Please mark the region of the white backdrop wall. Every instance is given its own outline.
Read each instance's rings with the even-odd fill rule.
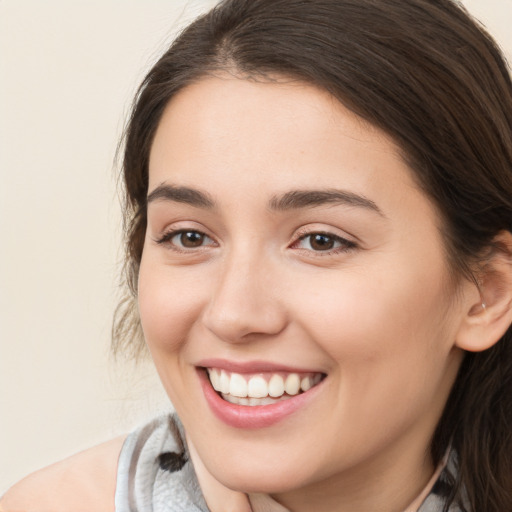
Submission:
[[[109,356],[110,326],[117,293],[116,287],[121,257],[119,208],[115,182],[114,154],[134,91],[147,70],[178,29],[203,10],[214,4],[216,0],[1,0],[0,5],[0,493],[26,473],[125,431],[161,410],[170,406],[150,365],[135,367],[127,363],[114,363]],[[465,0],[465,4],[494,34],[512,61],[512,0]]]

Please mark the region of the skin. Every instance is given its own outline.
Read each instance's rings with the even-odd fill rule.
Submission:
[[[95,511],[99,512],[114,511],[115,507],[114,501],[118,456],[126,436],[121,436],[74,455],[31,474],[12,487],[0,500],[0,512],[68,512],[72,510],[76,512],[86,512]]]
[[[205,496],[211,507],[220,492],[268,493],[292,511],[403,511],[431,477],[434,468],[428,454],[429,443],[463,356],[456,341],[471,304],[479,303],[479,292],[468,282],[453,286],[439,230],[440,221],[433,205],[416,184],[396,145],[382,132],[364,122],[323,91],[301,83],[279,80],[270,84],[221,76],[205,78],[181,91],[168,105],[157,131],[150,155],[149,194],[161,186],[188,187],[206,194],[214,206],[153,197],[148,206],[148,225],[139,278],[139,308],[146,340],[163,383],[185,427],[189,441],[213,491]],[[277,424],[259,429],[239,429],[226,425],[210,411],[196,372],[201,360],[212,357],[241,362],[258,360],[321,372],[327,376],[314,400]],[[372,202],[375,207],[338,203],[274,210],[271,205],[273,199],[294,190],[320,190],[347,191]],[[205,234],[197,247],[183,247],[179,235],[163,237],[183,229]],[[328,233],[336,243],[331,250],[317,250],[308,234]]]
[[[183,90],[168,106],[158,130],[151,153],[148,228],[140,275],[140,311],[147,341],[164,384],[185,425],[191,457],[211,512],[249,512],[248,492],[254,511],[271,496],[292,511],[381,512],[410,512],[418,508],[410,505],[435,470],[428,454],[429,443],[461,361],[462,351],[483,351],[498,341],[512,323],[512,233],[498,233],[483,270],[477,277],[481,287],[460,278],[455,286],[439,233],[441,223],[432,204],[417,187],[392,140],[351,113],[324,92],[297,82],[255,83],[227,76],[205,79]],[[246,430],[226,426],[210,412],[199,384],[196,366],[205,357],[218,357],[236,362],[263,361],[321,372],[327,376],[303,408],[271,427]],[[0,498],[0,510],[49,511],[113,510],[118,458],[124,440],[122,436],[27,476]],[[349,201],[275,211],[275,197],[294,190],[343,189]],[[179,202],[155,198],[154,191],[165,184],[202,189],[215,204],[214,208],[190,204],[191,193]],[[207,234],[195,248],[179,247],[179,235],[159,244],[154,242],[174,229],[199,230]],[[332,233],[333,249],[319,251],[308,233]]]

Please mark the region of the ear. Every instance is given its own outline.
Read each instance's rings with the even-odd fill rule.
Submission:
[[[467,311],[456,337],[455,343],[459,348],[473,352],[483,351],[497,343],[512,324],[512,234],[507,231],[501,231],[495,238],[489,250],[489,254],[486,258],[478,275],[479,289],[479,295],[478,300],[475,299],[476,293],[467,294],[471,297],[466,306]]]

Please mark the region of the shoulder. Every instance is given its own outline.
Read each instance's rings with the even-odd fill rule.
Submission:
[[[88,511],[107,512],[114,511],[114,498],[116,486],[117,467],[119,455],[126,436],[121,436],[77,454],[31,474],[9,489],[0,502],[0,511],[5,512],[13,511],[40,512],[68,512],[72,510],[76,512]]]

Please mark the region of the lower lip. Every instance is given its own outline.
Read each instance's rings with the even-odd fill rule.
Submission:
[[[244,406],[230,403],[222,399],[213,388],[205,371],[201,369],[198,371],[204,395],[209,405],[216,417],[225,423],[235,428],[248,429],[257,429],[271,426],[296,412],[299,409],[306,406],[318,393],[323,381],[306,392],[300,394],[285,400],[279,401],[273,404],[258,406]]]

